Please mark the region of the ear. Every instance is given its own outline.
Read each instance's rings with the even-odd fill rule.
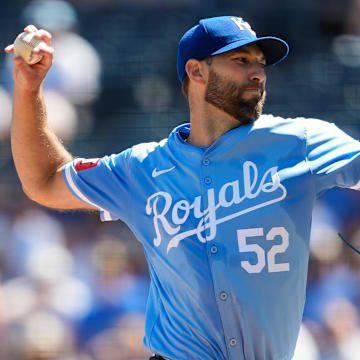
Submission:
[[[199,61],[195,59],[189,59],[186,64],[185,68],[187,75],[191,81],[200,85],[206,83],[205,74],[205,70],[202,63]]]

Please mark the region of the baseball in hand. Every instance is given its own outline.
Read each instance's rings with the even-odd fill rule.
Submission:
[[[34,32],[30,33],[23,32],[17,36],[14,42],[14,54],[21,57],[30,65],[35,64],[42,60],[42,55],[34,54],[32,50],[44,41],[34,37],[35,33]]]

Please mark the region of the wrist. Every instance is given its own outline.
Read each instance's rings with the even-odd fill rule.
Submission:
[[[14,93],[20,94],[23,96],[39,97],[42,93],[42,86],[35,86],[33,87],[23,86],[19,84],[15,83],[14,88]]]

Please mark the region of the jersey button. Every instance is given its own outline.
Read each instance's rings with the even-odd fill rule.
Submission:
[[[220,295],[220,299],[224,301],[226,301],[228,297],[228,294],[225,292],[221,292]]]
[[[210,250],[212,254],[216,254],[218,251],[218,250],[217,246],[213,245],[212,245],[210,249]]]
[[[235,346],[237,345],[237,340],[235,338],[231,338],[233,339],[230,339],[230,346],[234,347]]]
[[[205,180],[205,184],[210,185],[211,183],[211,178],[209,177],[205,177],[204,182]]]
[[[206,157],[203,161],[203,165],[208,166],[210,164],[210,160],[207,158]]]

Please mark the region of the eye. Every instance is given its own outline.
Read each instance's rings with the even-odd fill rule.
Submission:
[[[234,61],[245,64],[248,63],[248,59],[244,57],[237,57],[233,59]]]

